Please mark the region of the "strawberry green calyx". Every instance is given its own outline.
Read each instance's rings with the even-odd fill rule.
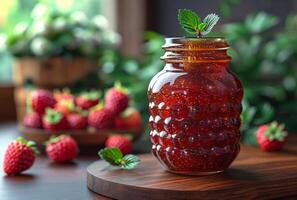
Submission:
[[[275,121],[269,124],[267,129],[264,133],[265,136],[271,141],[276,140],[280,141],[284,141],[288,134],[287,133],[285,130],[285,126],[283,124],[279,124]]]
[[[33,141],[28,141],[23,138],[23,137],[19,137],[15,140],[19,142],[20,142],[33,150],[34,154],[37,155],[39,154],[39,152],[36,146],[36,143]]]
[[[66,107],[68,110],[73,111],[75,109],[75,105],[73,100],[61,100],[60,104]]]
[[[45,120],[50,124],[55,124],[59,123],[62,119],[63,118],[63,114],[60,112],[56,110],[49,108],[47,108],[46,111]]]
[[[120,116],[123,118],[129,118],[127,117],[131,116],[131,113],[132,115],[135,111],[135,108],[131,107],[128,108],[121,113]]]
[[[80,114],[81,116],[86,117],[89,115],[89,111],[87,110],[79,109],[81,108],[77,107],[74,109],[76,113]]]
[[[101,102],[100,103],[93,107],[92,107],[90,111],[96,111],[100,110],[104,108],[104,104],[105,103]]]
[[[81,93],[81,96],[88,100],[95,100],[99,99],[100,95],[100,94],[99,92],[95,90],[90,90],[92,91],[86,92]]]
[[[57,136],[51,136],[50,139],[44,144],[53,144],[58,142],[62,139],[68,136],[66,135],[62,135],[64,134]]]
[[[129,92],[128,88],[122,86],[122,84],[118,81],[116,81],[114,85],[114,88],[119,91],[125,94],[129,94]]]

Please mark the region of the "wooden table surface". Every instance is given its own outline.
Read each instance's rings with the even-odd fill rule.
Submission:
[[[51,162],[43,156],[39,156],[32,167],[22,175],[13,177],[6,177],[2,169],[4,152],[8,143],[19,135],[18,133],[16,124],[7,124],[3,125],[0,125],[0,199],[3,200],[73,200],[102,199],[104,200],[109,199],[98,195],[88,190],[86,183],[86,169],[89,164],[99,159],[94,151],[94,156],[80,156],[74,163],[68,164],[55,164]]]
[[[21,176],[9,177],[5,176],[2,169],[2,163],[4,151],[7,145],[10,141],[18,136],[17,126],[14,124],[7,124],[1,125],[0,123],[0,200],[20,200],[18,199],[27,200],[40,200],[38,199],[47,200],[67,200],[67,199],[71,200],[98,199],[108,199],[108,198],[100,196],[87,189],[86,178],[87,175],[86,170],[87,166],[98,159],[96,151],[95,151],[93,156],[80,156],[73,164],[55,164],[51,162],[43,156],[39,156],[32,168],[22,175]],[[289,140],[295,145],[287,145],[285,151],[277,154],[292,154],[297,155],[297,137]],[[252,155],[255,148],[249,147]]]
[[[162,169],[156,159],[150,154],[145,154],[139,155],[141,162],[136,169],[128,171],[113,169],[104,161],[97,161],[88,166],[87,170],[88,174],[88,187],[95,192],[113,198],[123,200],[128,199],[147,200],[145,199],[156,200],[172,199],[179,200],[218,200],[259,199],[263,200],[278,199],[297,199],[297,148],[290,150],[288,148],[281,152],[268,153],[250,146],[242,145],[240,153],[229,169],[224,172],[208,176],[185,176],[169,173]]]

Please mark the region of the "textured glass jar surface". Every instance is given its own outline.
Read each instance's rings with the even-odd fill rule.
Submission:
[[[214,173],[222,171],[228,167],[239,153],[240,127],[240,114],[242,110],[241,103],[243,95],[243,88],[238,78],[230,72],[228,66],[231,59],[227,54],[228,44],[224,39],[220,38],[192,39],[178,38],[167,38],[164,46],[165,54],[161,58],[165,63],[164,69],[153,77],[149,85],[148,92],[150,116],[149,123],[151,129],[150,136],[152,144],[152,152],[166,169],[175,173],[192,174],[203,174]]]

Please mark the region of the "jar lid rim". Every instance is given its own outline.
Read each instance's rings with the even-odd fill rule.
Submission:
[[[209,40],[222,41],[226,41],[226,38],[224,37],[204,37],[200,38],[194,37],[166,37],[165,40],[174,40],[172,41],[178,40],[193,41],[202,41]]]

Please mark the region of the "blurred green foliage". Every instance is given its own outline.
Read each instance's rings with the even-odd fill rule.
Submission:
[[[14,56],[19,57],[31,56],[36,57],[52,57],[56,56],[71,57],[90,57],[97,58],[102,56],[104,49],[118,44],[120,39],[119,35],[110,29],[107,19],[101,15],[97,15],[89,19],[85,13],[81,11],[69,12],[64,12],[42,4],[37,4],[31,12],[31,18],[27,21],[19,22],[11,32],[7,34],[6,45],[7,48]]]
[[[219,5],[219,12],[225,17],[230,17],[231,15],[231,11],[232,7],[240,3],[242,1],[240,0],[226,0],[222,1]]]
[[[65,22],[69,24],[70,20],[65,19],[63,23],[63,19],[67,13],[75,13],[75,11],[84,11],[88,18],[94,18],[95,26],[103,20],[105,24],[106,20],[100,16],[96,18],[95,16],[101,12],[101,0],[87,0],[81,1],[69,0],[65,1],[53,0],[12,0],[11,6],[4,22],[0,27],[0,83],[10,83],[12,78],[12,68],[11,68],[13,60],[11,54],[12,53],[19,56],[26,55],[41,56],[45,57],[51,55],[59,55],[60,48],[68,47],[65,43],[71,39],[71,30],[69,25],[65,34],[54,33],[51,31],[50,41],[54,41],[54,45],[47,43],[47,37],[42,37],[42,34],[31,34],[29,38],[25,35],[21,35],[29,26],[33,27],[33,22],[38,22],[38,26],[34,26],[37,28],[37,32],[45,25],[50,27],[56,25],[60,26]],[[114,41],[119,39],[117,34],[113,33],[109,30],[108,34],[104,34],[104,37],[108,37],[107,40],[112,40]],[[31,11],[35,8],[35,14],[43,15],[40,20],[36,20],[35,16]],[[11,42],[9,46],[11,53],[7,52],[6,46],[7,38]],[[82,51],[87,52],[91,49],[85,45],[82,45]],[[79,37],[84,37],[90,34],[83,30]],[[43,47],[50,47],[54,46],[54,48],[48,48],[52,52],[45,52]],[[30,45],[35,39],[36,37],[35,45]],[[36,55],[31,51],[35,48]],[[17,42],[22,44],[14,46]],[[61,11],[61,10],[63,10],[63,15]]]
[[[243,141],[250,143],[256,142],[254,136],[256,127],[261,124],[266,123],[275,119],[286,124],[289,131],[293,132],[297,130],[297,125],[294,120],[293,116],[297,114],[297,64],[297,45],[297,31],[296,27],[297,23],[297,16],[288,16],[286,24],[284,28],[278,31],[272,29],[278,22],[277,17],[261,12],[253,15],[249,15],[243,23],[234,23],[223,26],[223,32],[228,40],[232,48],[229,52],[233,59],[231,65],[232,70],[240,77],[245,89],[242,118],[243,122],[242,130],[244,134]]]

